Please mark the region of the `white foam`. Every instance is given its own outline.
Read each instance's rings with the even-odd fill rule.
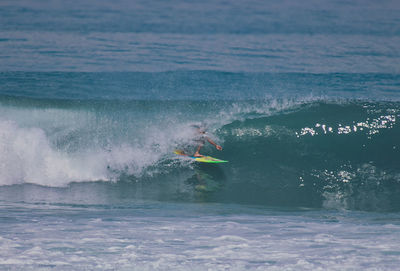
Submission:
[[[0,169],[2,173],[0,176],[0,185],[8,185],[28,182],[43,185],[55,186],[64,185],[69,182],[77,180],[87,179],[91,180],[104,177],[94,170],[83,170],[82,161],[77,161],[53,149],[43,130],[39,128],[19,128],[16,123],[9,121],[0,121]]]
[[[189,208],[185,211],[192,213],[197,211],[184,206],[170,206],[164,202],[163,209],[150,211],[147,207],[138,213],[131,210],[112,212],[108,209],[96,209],[95,213],[90,209],[70,209],[46,210],[50,215],[42,217],[42,211],[35,208],[21,214],[21,203],[17,209],[2,209],[13,216],[20,219],[3,222],[10,226],[6,231],[7,235],[0,239],[0,268],[16,270],[33,270],[44,269],[48,266],[58,270],[85,269],[96,270],[267,270],[357,270],[366,266],[370,269],[393,270],[399,263],[399,251],[398,247],[400,227],[396,223],[398,216],[391,214],[372,214],[353,212],[312,211],[292,214],[287,212],[267,211],[262,215],[252,215],[250,211],[243,215],[203,215],[199,213],[199,217],[177,215],[181,208]],[[93,223],[93,215],[111,218],[98,223]],[[208,212],[220,212],[215,205],[209,207]],[[32,223],[30,219],[39,216],[42,223]],[[331,215],[336,218],[337,222],[328,222]],[[28,228],[32,231],[28,236],[24,230]]]
[[[145,146],[141,148],[125,144],[113,147],[109,150],[98,148],[72,153],[57,149],[51,143],[44,130],[40,128],[31,128],[19,127],[15,122],[9,121],[0,121],[0,170],[2,174],[0,176],[0,185],[8,185],[26,183],[33,183],[46,186],[64,186],[71,182],[109,180],[113,177],[108,169],[110,168],[123,170],[127,169],[129,174],[136,174],[142,172],[144,168],[158,160],[163,153],[148,152]]]
[[[21,125],[15,121],[0,119],[0,172],[0,185],[9,185],[27,183],[32,183],[45,186],[65,186],[71,182],[102,181],[115,181],[121,173],[138,176],[147,173],[152,173],[147,169],[153,165],[153,173],[158,170],[156,164],[174,156],[172,152],[176,146],[193,144],[193,130],[188,123],[171,123],[162,126],[150,125],[144,130],[137,131],[138,138],[115,140],[111,137],[104,139],[112,142],[106,147],[94,139],[91,143],[87,133],[83,130],[81,122],[75,129],[74,136],[79,138],[74,141],[81,145],[70,149],[71,144],[67,134],[56,123],[52,129],[44,129],[35,121],[28,128],[25,124]],[[58,148],[57,142],[61,140],[69,143]],[[49,135],[49,130],[61,130],[57,133]],[[37,127],[32,127],[35,123]]]

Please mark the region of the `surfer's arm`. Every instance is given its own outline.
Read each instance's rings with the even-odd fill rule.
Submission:
[[[209,138],[207,138],[207,140],[208,142],[216,147],[216,149],[221,150],[222,150],[222,147],[221,146],[217,144]]]

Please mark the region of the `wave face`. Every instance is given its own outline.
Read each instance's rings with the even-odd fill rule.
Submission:
[[[396,211],[400,210],[399,190],[400,176],[399,126],[400,102],[379,102],[355,100],[335,100],[330,98],[272,99],[245,101],[131,101],[57,100],[3,96],[1,100],[0,135],[0,186],[30,183],[47,187],[68,187],[93,183],[129,191],[131,197],[161,200],[228,202],[276,206]],[[208,146],[204,147],[203,153],[229,160],[228,164],[220,165],[195,164],[172,153],[175,148],[183,148],[190,152],[196,148],[192,125],[201,122],[207,126],[209,136],[224,146],[222,153]]]
[[[368,210],[385,209],[399,210],[400,202],[395,195],[399,192],[400,170],[400,153],[398,147],[399,126],[395,123],[399,116],[399,103],[366,103],[354,102],[341,104],[336,103],[315,102],[302,105],[293,112],[281,113],[271,116],[235,121],[223,127],[220,132],[225,135],[225,144],[228,156],[237,158],[230,164],[235,170],[234,181],[238,195],[242,191],[250,191],[252,200],[269,204],[287,205],[322,206],[329,208],[344,208]]]

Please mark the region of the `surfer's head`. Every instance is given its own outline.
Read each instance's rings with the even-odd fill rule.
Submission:
[[[206,133],[206,127],[205,125],[201,123],[202,124],[192,124],[191,127],[195,129],[196,129],[197,132],[202,133]]]

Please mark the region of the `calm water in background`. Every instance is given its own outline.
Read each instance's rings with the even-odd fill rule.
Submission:
[[[0,1],[0,267],[6,270],[245,270],[354,270],[358,269],[393,270],[399,265],[400,199],[400,125],[400,4],[396,1],[305,1],[203,1],[199,3],[188,1],[60,1]],[[218,166],[195,164],[173,155],[174,148],[194,149],[192,124],[205,123],[210,137],[225,147],[221,153],[208,146],[202,152],[230,161]]]

